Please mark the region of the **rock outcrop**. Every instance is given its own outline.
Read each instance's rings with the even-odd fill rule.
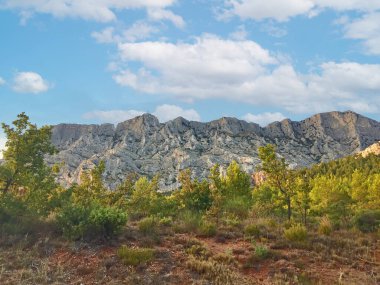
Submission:
[[[332,112],[318,114],[299,122],[295,122],[288,119],[270,124],[263,128],[258,125],[233,118],[224,118],[206,123],[190,121],[180,117],[166,123],[160,123],[154,115],[146,114],[118,124],[88,125],[59,124],[53,128],[52,141],[60,153],[48,158],[49,163],[63,163],[60,179],[65,185],[78,181],[81,171],[91,168],[103,159],[106,164],[105,180],[111,187],[116,186],[130,171],[151,177],[156,174],[160,174],[163,188],[169,189],[176,186],[178,172],[183,169],[191,168],[193,175],[200,178],[207,177],[209,168],[217,162],[224,168],[234,159],[241,164],[245,171],[252,173],[259,162],[257,151],[258,147],[270,143],[277,145],[278,152],[292,165],[305,166],[315,163],[331,160],[358,152],[380,140],[380,123],[350,111],[346,112]]]
[[[366,157],[371,154],[378,155],[380,155],[380,141],[378,142],[377,142],[368,147],[364,150],[358,153],[362,156],[365,157]]]

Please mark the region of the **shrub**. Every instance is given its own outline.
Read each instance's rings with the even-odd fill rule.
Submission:
[[[330,219],[326,216],[320,220],[320,221],[318,229],[319,234],[326,235],[330,235],[333,229]]]
[[[307,238],[307,230],[304,226],[300,224],[297,224],[290,227],[284,231],[284,235],[287,240],[294,242],[302,242],[306,240]]]
[[[89,222],[89,227],[95,230],[95,234],[101,235],[105,237],[111,237],[118,234],[121,230],[124,225],[126,224],[127,218],[126,214],[121,211],[121,210],[114,207],[95,207],[90,211]]]
[[[201,222],[201,218],[199,214],[189,211],[184,211],[179,215],[178,222],[180,222],[176,225],[176,229],[180,232],[195,232],[197,231],[199,227]]]
[[[217,232],[217,228],[216,224],[211,222],[205,221],[203,221],[200,225],[198,231],[198,232],[200,236],[208,237],[215,236]]]
[[[257,238],[259,237],[261,232],[259,227],[257,225],[253,224],[251,224],[247,225],[244,229],[245,236],[246,235],[250,237],[254,237]]]
[[[160,219],[159,222],[160,225],[167,227],[171,226],[173,224],[173,220],[172,217],[164,217]]]
[[[265,246],[263,246],[259,245],[255,247],[255,249],[254,253],[256,257],[260,260],[262,260],[268,258],[270,256],[270,252],[268,248]]]
[[[195,272],[204,276],[211,281],[211,284],[220,285],[245,284],[244,281],[240,278],[224,264],[219,263],[215,261],[205,260],[199,260],[193,257],[190,257],[187,262],[186,265],[189,269]]]
[[[355,224],[358,229],[363,232],[373,232],[377,231],[380,227],[380,210],[367,210],[369,211],[362,212],[356,215],[355,220]]]
[[[239,197],[234,197],[226,200],[225,205],[224,203],[223,208],[225,212],[233,215],[240,218],[246,218],[248,215],[250,206],[249,201],[246,197],[242,196],[237,196]]]
[[[158,231],[158,222],[157,218],[153,217],[154,216],[149,216],[139,221],[138,226],[139,231],[145,235],[156,235]]]
[[[118,209],[113,207],[106,207],[93,204],[87,207],[74,204],[67,204],[57,215],[57,222],[66,237],[74,240],[82,238],[92,239],[100,237],[104,237],[109,238],[119,233],[121,229],[126,223],[127,217],[125,213]]]
[[[118,256],[125,265],[138,266],[136,265],[144,264],[148,262],[153,259],[155,253],[153,249],[147,248],[131,248],[124,245],[118,249],[117,254]]]
[[[190,255],[195,257],[204,259],[208,259],[209,256],[210,258],[210,253],[209,251],[204,245],[200,244],[195,244],[186,249],[186,253]]]

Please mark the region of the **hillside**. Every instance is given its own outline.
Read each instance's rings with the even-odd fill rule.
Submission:
[[[236,160],[246,172],[252,173],[259,162],[257,152],[258,147],[270,143],[277,145],[279,154],[286,158],[289,163],[299,166],[305,166],[334,159],[361,151],[380,139],[380,123],[353,112],[333,112],[317,114],[300,122],[292,121],[288,119],[270,124],[263,128],[258,125],[233,118],[225,118],[205,123],[188,121],[180,117],[166,123],[160,123],[154,115],[146,114],[118,124],[115,128],[113,124],[93,125],[59,124],[53,128],[52,143],[60,150],[58,154],[48,159],[49,163],[64,162],[61,172],[61,181],[66,185],[77,181],[82,171],[91,168],[101,160],[106,162],[105,178],[108,185],[112,186],[120,182],[128,173],[133,172],[150,177],[159,172],[162,178],[161,187],[175,188],[179,170],[190,168],[195,177],[206,177],[211,166],[218,163],[225,168],[232,160]]]

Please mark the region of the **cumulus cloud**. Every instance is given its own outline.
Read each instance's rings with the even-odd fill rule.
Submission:
[[[354,10],[366,12],[376,11],[376,10],[380,9],[380,2],[371,0],[333,0],[335,1],[327,0],[290,0],[286,1],[280,0],[268,0],[264,1],[260,0],[227,0],[224,12],[224,17],[238,16],[243,19],[252,19],[256,20],[273,19],[280,22],[286,21],[293,17],[301,15],[314,16],[320,11],[324,9],[332,9],[338,11],[347,11]]]
[[[129,42],[133,42],[146,39],[150,37],[155,33],[160,32],[158,28],[144,21],[137,21],[132,25],[128,28],[123,30],[118,33],[116,32],[114,27],[108,27],[98,32],[94,32],[90,35],[99,43],[114,43]]]
[[[163,8],[171,6],[176,0],[91,0],[93,1],[85,0],[9,0],[5,0],[0,3],[0,9],[11,9],[20,11],[20,15],[26,15],[29,17],[34,13],[40,13],[49,14],[55,17],[60,18],[70,17],[75,18],[81,18],[87,20],[92,20],[102,22],[108,22],[116,19],[115,11],[118,10],[140,8]]]
[[[227,1],[227,5],[226,16],[230,16],[234,15],[238,16],[243,19],[253,19],[258,20],[269,19],[274,19],[278,21],[287,21],[291,17],[303,14],[309,13],[314,6],[313,0],[290,0],[286,1],[280,0],[268,0],[264,1],[258,0],[231,0]]]
[[[163,104],[165,105],[158,106],[153,113],[161,122],[165,122],[174,119],[178,117],[182,117],[188,120],[196,121],[200,121],[202,119],[201,118],[197,111],[193,109],[184,109],[178,106],[174,105]]]
[[[166,9],[158,8],[151,8],[149,9],[148,10],[148,17],[152,20],[158,21],[165,20],[172,22],[173,24],[179,28],[183,28],[185,26],[185,22],[181,16],[175,14],[171,11]]]
[[[257,115],[249,113],[248,113],[242,117],[242,118],[248,122],[251,122],[256,123],[264,127],[270,123],[277,121],[280,121],[286,118],[282,113],[278,112],[264,112],[266,113],[256,114]]]
[[[158,41],[154,42],[124,43],[118,45],[121,62],[129,67],[115,73],[113,78],[118,84],[129,87],[142,92],[153,94],[170,94],[187,102],[202,99],[219,98],[244,102],[259,106],[276,106],[292,112],[306,113],[349,108],[355,111],[376,112],[380,109],[380,103],[378,97],[380,90],[380,64],[361,64],[353,62],[327,62],[320,65],[315,72],[303,74],[296,72],[293,66],[272,54],[253,41],[235,41],[223,39],[209,35],[205,35],[190,43],[180,42],[176,44]],[[130,62],[139,63],[135,69],[131,68]]]
[[[344,29],[344,35],[346,38],[353,39],[362,40],[364,45],[365,49],[369,54],[380,55],[380,12],[367,14],[358,19],[355,19],[351,21],[347,19],[342,22]]]
[[[5,138],[3,133],[0,133],[0,159],[4,158],[3,157],[2,151],[5,149],[5,145],[7,140],[5,139],[7,138]]]
[[[137,116],[139,116],[145,113],[146,112],[135,110],[112,110],[108,111],[92,111],[84,114],[83,117],[84,119],[91,120],[95,119],[96,121],[104,123],[111,123],[115,124],[123,121],[131,119]]]
[[[13,80],[13,85],[12,87],[15,92],[24,93],[33,93],[35,94],[47,91],[50,87],[48,82],[46,80],[42,78],[42,76],[37,73],[33,72],[18,72],[15,76]]]
[[[1,76],[0,79],[0,86],[5,84],[6,82]]]
[[[82,118],[89,120],[94,120],[98,122],[105,123],[111,123],[115,124],[123,121],[128,120],[146,113],[147,112],[136,110],[110,110],[108,111],[92,111],[84,114]],[[157,106],[155,110],[152,114],[156,116],[160,122],[165,122],[176,118],[180,116],[188,120],[200,121],[200,116],[196,110],[192,109],[184,109],[181,107],[176,105],[162,104],[164,105]]]

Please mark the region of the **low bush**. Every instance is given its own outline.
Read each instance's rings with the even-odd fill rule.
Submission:
[[[147,236],[150,235],[152,236],[157,234],[158,232],[158,223],[159,223],[158,219],[152,216],[151,216],[144,218],[138,222],[138,228],[141,233]]]
[[[154,256],[154,250],[149,248],[131,248],[127,246],[123,245],[118,249],[117,254],[123,263],[123,264],[131,266],[136,266],[142,264],[144,264],[152,260]]]
[[[380,210],[370,210],[359,213],[355,217],[355,224],[357,228],[361,231],[366,233],[369,232],[376,232],[380,227]]]
[[[326,216],[320,220],[320,221],[318,229],[319,234],[328,236],[329,235],[330,235],[333,229],[332,223],[331,223],[330,219]]]
[[[270,250],[265,246],[264,246],[259,245],[255,247],[255,249],[254,254],[257,259],[262,260],[268,258],[270,255]]]
[[[198,229],[198,233],[200,236],[207,237],[215,236],[217,232],[217,228],[216,224],[208,221],[202,221]]]
[[[292,242],[302,242],[306,241],[307,237],[307,228],[300,224],[295,224],[297,225],[290,226],[289,228],[284,230],[284,235],[286,239]]]
[[[215,261],[205,260],[199,260],[193,257],[190,257],[186,264],[189,269],[203,276],[212,283],[210,284],[221,285],[244,284],[244,280],[240,278],[224,264],[219,263]]]
[[[94,239],[99,237],[108,238],[118,234],[127,221],[127,215],[118,209],[113,207],[106,207],[94,204],[86,207],[74,204],[68,204],[57,213],[57,222],[65,236],[71,239],[76,240],[81,238]]]
[[[259,238],[258,237],[260,236],[261,232],[261,231],[258,225],[254,224],[249,224],[244,228],[244,232],[246,236],[251,237]]]

